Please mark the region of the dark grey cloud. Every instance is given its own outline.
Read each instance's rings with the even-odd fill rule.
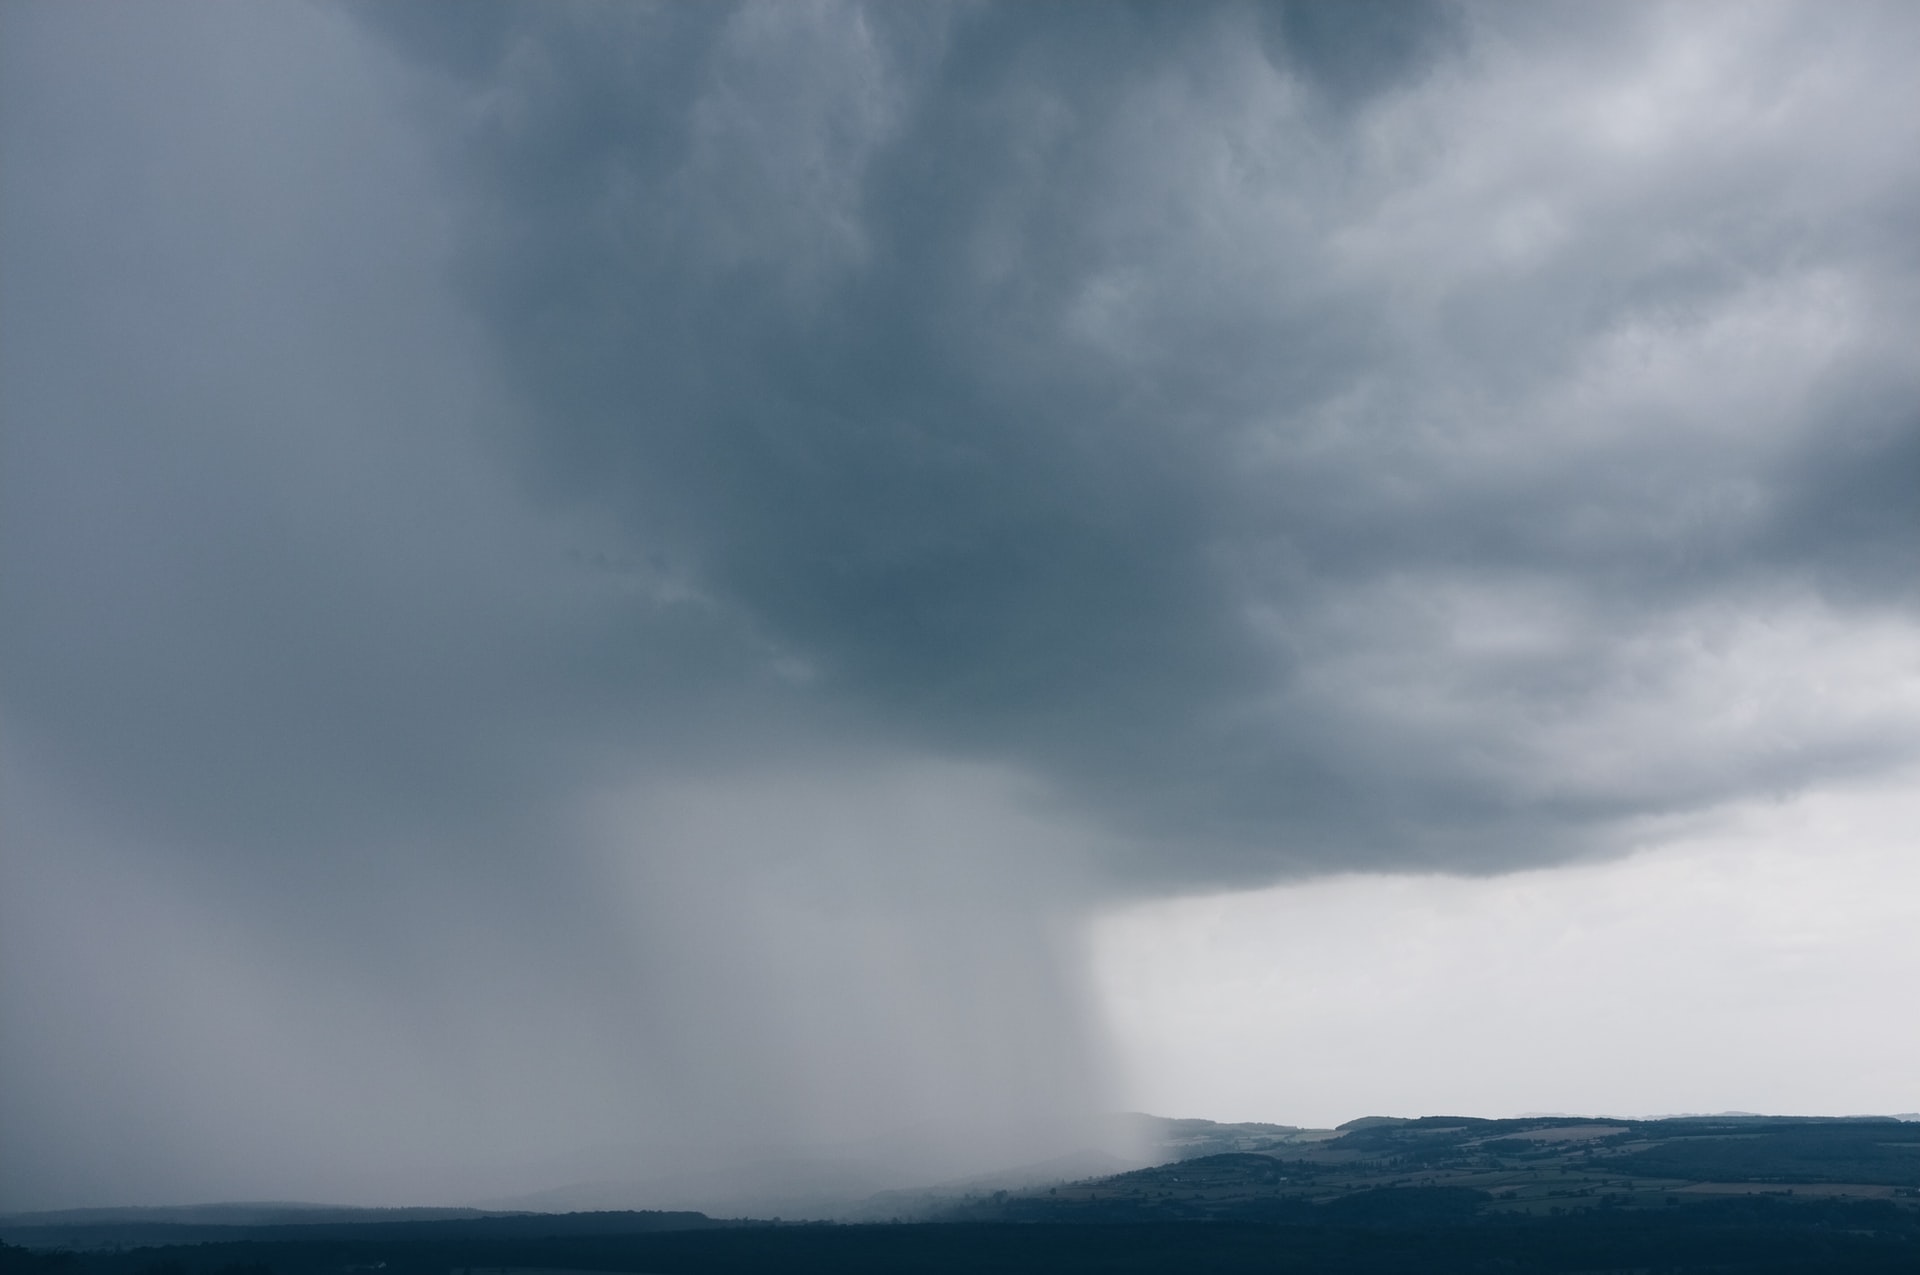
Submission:
[[[1277,70],[1297,76],[1340,109],[1349,111],[1363,101],[1425,73],[1439,57],[1461,52],[1465,13],[1459,5],[1441,2],[1401,4],[1386,0],[1364,0],[1350,4],[1283,2],[1258,5],[1255,10],[1264,51]]]
[[[1914,225],[1920,186],[1907,9],[1292,4],[1265,6],[470,5],[6,10],[0,83],[0,670],[10,843],[0,907],[0,1010],[12,1040],[0,1089],[1,1197],[25,1205],[236,1193],[457,1199],[548,1184],[583,1143],[777,1142],[866,1137],[918,1119],[980,1131],[946,1166],[1069,1135],[1101,1100],[1101,1054],[1077,985],[1070,920],[1103,900],[1355,869],[1502,870],[1628,847],[1651,822],[1912,761],[1916,749]]]
[[[1656,9],[1524,16],[1456,6],[1281,5],[1268,8],[711,11],[618,16],[520,11],[479,60],[407,16],[401,44],[452,72],[448,90],[467,110],[456,163],[469,192],[464,277],[534,418],[527,441],[549,482],[623,515],[634,537],[752,616],[842,695],[924,747],[1016,761],[1061,784],[1130,844],[1123,871],[1180,883],[1359,865],[1506,866],[1583,851],[1640,815],[1703,806],[1782,779],[1759,757],[1723,757],[1580,785],[1551,777],[1581,762],[1551,748],[1518,758],[1528,716],[1596,720],[1645,692],[1628,653],[1653,635],[1765,611],[1788,579],[1837,607],[1910,603],[1911,500],[1897,463],[1915,436],[1911,361],[1864,329],[1909,330],[1911,173],[1890,113],[1858,127],[1885,74],[1864,31],[1907,31],[1896,12],[1862,9],[1841,29]],[[1473,670],[1483,702],[1438,729],[1329,678],[1373,655],[1414,693],[1464,676],[1455,617],[1395,611],[1509,604],[1591,628]],[[1801,780],[1911,747],[1905,727],[1876,743],[1807,744]]]

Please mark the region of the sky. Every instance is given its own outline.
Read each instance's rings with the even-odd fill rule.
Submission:
[[[1900,1007],[1920,968],[1920,236],[1920,12],[1905,3],[473,4],[9,4],[0,19],[0,1209],[262,1198],[442,1204],[803,1149],[911,1146],[912,1173],[959,1174],[1087,1144],[1113,1109],[1323,1125],[1363,1114],[1920,1110],[1920,1029]]]

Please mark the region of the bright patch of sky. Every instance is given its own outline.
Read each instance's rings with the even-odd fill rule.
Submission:
[[[1919,1111],[1920,1016],[1912,1010],[1920,969],[1920,775],[1908,773],[1877,783],[1750,803],[1647,836],[1647,847],[1625,858],[1493,877],[1343,876],[1261,890],[1144,903],[1103,916],[1090,931],[1095,982],[1124,1059],[1124,1091],[1134,1108],[1216,1118],[1327,1126],[1366,1114],[1510,1116],[1537,1111],[1634,1116],[1730,1110],[1833,1115]]]

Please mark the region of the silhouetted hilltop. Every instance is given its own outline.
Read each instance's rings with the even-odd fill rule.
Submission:
[[[1287,1140],[1183,1160],[1036,1192],[1004,1193],[965,1201],[946,1216],[982,1220],[1271,1220],[1325,1207],[1350,1208],[1355,1197],[1394,1191],[1405,1207],[1421,1213],[1443,1198],[1456,1214],[1467,1200],[1489,1215],[1557,1215],[1591,1209],[1659,1208],[1734,1196],[1873,1201],[1920,1209],[1920,1125],[1886,1117],[1812,1118],[1729,1116],[1644,1121],[1568,1117],[1498,1120],[1468,1117],[1365,1118],[1343,1124],[1332,1137]]]
[[[1015,1174],[950,1184],[950,1194],[922,1193],[934,1220],[898,1225],[722,1221],[694,1212],[483,1213],[471,1210],[356,1210],[297,1205],[214,1205],[182,1210],[93,1210],[0,1219],[0,1248],[0,1275],[549,1275],[605,1271],[726,1275],[891,1272],[1312,1272],[1462,1271],[1887,1272],[1920,1270],[1920,1125],[1891,1118],[1795,1118],[1728,1115],[1647,1120],[1588,1118],[1367,1117],[1323,1131],[1145,1118],[1166,1162],[1081,1180],[1046,1182],[1079,1161],[1030,1166],[1025,1186]]]
[[[166,1216],[175,1209],[77,1210],[51,1214],[26,1214],[0,1218],[0,1240],[37,1249],[85,1251],[238,1243],[252,1241],[341,1243],[358,1242],[417,1244],[476,1241],[481,1242],[618,1235],[722,1225],[702,1213],[683,1211],[614,1211],[571,1213],[492,1213],[463,1209],[359,1209],[318,1206],[261,1206],[255,1215],[251,1206],[207,1206],[212,1215],[253,1219],[231,1223],[107,1219],[117,1213]],[[198,1206],[177,1210],[190,1216],[199,1212]],[[260,1220],[272,1217],[293,1218],[279,1221]]]
[[[496,1211],[473,1208],[445,1207],[353,1207],[289,1201],[262,1201],[254,1202],[228,1202],[178,1206],[146,1206],[70,1209],[10,1214],[0,1217],[0,1223],[15,1225],[89,1226],[150,1224],[212,1226],[261,1226],[463,1220],[490,1216]]]

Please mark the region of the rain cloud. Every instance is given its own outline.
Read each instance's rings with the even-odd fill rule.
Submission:
[[[1069,1142],[1103,1105],[1103,1052],[1076,966],[1075,920],[1106,902],[1368,869],[1488,873],[1603,856],[1732,802],[1882,773],[1920,757],[1920,240],[1920,19],[1906,6],[1306,4],[1254,5],[528,5],[7,9],[0,93],[0,406],[0,684],[9,815],[0,1005],[10,1039],[0,1121],[11,1146],[0,1197],[21,1207],[258,1192],[409,1201],[533,1189],[596,1141],[657,1167],[691,1144],[818,1145],[925,1123],[982,1130],[974,1160]]]

